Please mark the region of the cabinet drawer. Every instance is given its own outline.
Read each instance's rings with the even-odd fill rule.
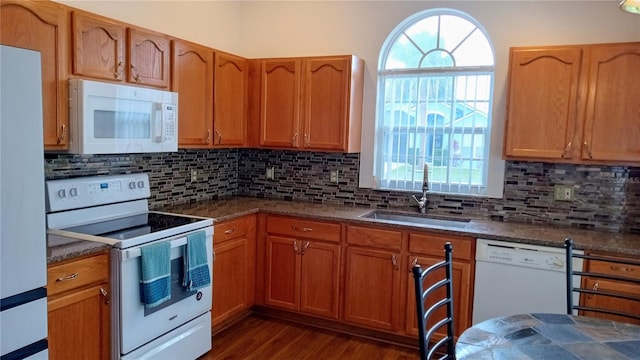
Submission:
[[[354,226],[348,226],[347,233],[347,243],[352,244],[376,247],[400,251],[402,244],[402,233],[399,231],[377,228]]]
[[[589,271],[599,273],[629,277],[635,278],[640,280],[640,266],[636,265],[618,264],[614,264],[605,262],[601,262],[596,260],[589,260]],[[609,255],[594,254],[591,255],[599,256],[614,257]],[[626,259],[623,257],[618,257],[622,260]],[[635,259],[629,259],[632,260],[637,260]]]
[[[450,236],[432,233],[433,234],[421,233],[409,233],[409,252],[413,254],[423,254],[438,257],[444,256],[444,244],[449,241],[453,246],[452,257],[458,259],[470,260],[472,252],[472,238]]]
[[[291,218],[275,216],[270,216],[267,221],[267,233],[285,235],[293,237],[313,239],[336,242],[340,242],[340,236],[341,228],[340,224],[334,223],[313,221],[295,218]]]
[[[221,223],[214,226],[214,244],[218,244],[222,242],[241,237],[246,237],[249,230],[248,221],[248,217],[244,217],[232,220]]]
[[[51,296],[69,290],[76,289],[94,283],[107,282],[109,277],[109,263],[108,254],[104,254],[72,261],[58,265],[54,265],[48,268],[47,273],[47,291],[49,296]]]

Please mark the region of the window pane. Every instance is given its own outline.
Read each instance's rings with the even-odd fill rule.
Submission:
[[[490,44],[488,42],[487,38],[479,31],[475,31],[468,39],[460,45],[460,47],[453,52],[453,56],[455,57],[457,66],[480,66],[493,65],[494,63],[493,55]]]
[[[441,20],[440,38],[441,40],[440,47],[445,49],[450,52],[457,48],[463,42],[466,37],[476,29],[476,26],[467,20],[457,16],[447,15],[442,15]]]

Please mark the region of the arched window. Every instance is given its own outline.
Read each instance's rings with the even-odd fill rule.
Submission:
[[[419,13],[405,20],[389,35],[381,51],[378,69],[378,91],[374,171],[376,188],[385,189],[418,191],[422,189],[425,165],[428,165],[429,190],[435,192],[486,195],[494,69],[494,55],[488,35],[476,20],[464,13],[448,9],[435,9]]]

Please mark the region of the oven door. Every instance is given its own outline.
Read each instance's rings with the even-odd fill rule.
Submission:
[[[141,301],[140,294],[140,246],[124,249],[112,249],[112,270],[114,274],[112,287],[115,301],[112,319],[115,324],[113,333],[120,345],[114,345],[113,350],[117,350],[121,354],[126,354],[150,341],[211,310],[212,304],[212,285],[197,290],[188,292],[182,287],[183,271],[183,257],[188,233],[172,238],[157,241],[171,241],[171,299],[151,309],[146,309]],[[205,228],[207,236],[207,253],[210,275],[213,282],[212,263],[213,251],[212,247],[213,227]]]

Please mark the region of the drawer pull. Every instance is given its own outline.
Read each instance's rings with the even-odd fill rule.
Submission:
[[[416,265],[418,264],[418,258],[414,258],[414,259],[411,264],[408,270],[409,274],[410,273],[412,272],[412,268]]]
[[[72,280],[78,277],[78,273],[74,273],[70,275],[65,277],[61,277],[56,279],[56,282],[60,282],[65,281]]]
[[[307,240],[303,245],[302,249],[301,250],[301,255],[304,255],[306,250],[307,250],[310,244],[309,240],[308,242]]]
[[[300,254],[299,249],[297,245],[297,241],[294,241],[293,244],[294,253],[296,254]]]
[[[610,265],[610,269],[614,271],[623,272],[629,272],[633,271],[633,268],[627,267],[616,266],[612,265],[611,267]]]
[[[224,234],[228,235],[233,233],[235,232],[235,228],[231,228],[233,229],[228,229],[224,231]]]
[[[105,299],[105,304],[109,305],[109,297],[107,291],[102,288],[100,288],[100,292],[101,294]]]
[[[296,226],[292,226],[292,229],[295,231],[310,232],[314,231],[312,230],[314,229],[307,227],[300,228]]]
[[[599,286],[599,282],[596,282],[593,287],[592,290],[594,291],[598,291]],[[589,299],[593,298],[593,294],[590,294],[586,297]]]
[[[397,258],[395,254],[392,254],[391,258],[394,269],[394,270],[398,270],[399,268],[398,261],[397,263]]]

